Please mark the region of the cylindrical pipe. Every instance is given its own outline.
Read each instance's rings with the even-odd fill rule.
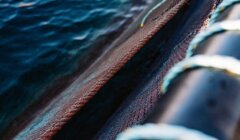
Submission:
[[[167,92],[159,102],[158,106],[150,117],[146,122],[159,123],[163,123],[179,125],[198,130],[222,140],[232,139],[234,135],[235,130],[240,119],[240,84],[239,80],[229,76],[223,72],[219,72],[206,69],[197,69],[188,71],[178,76],[171,84]],[[198,54],[211,55],[217,54],[218,55],[232,56],[240,60],[240,33],[238,32],[229,31],[217,34],[211,37],[202,43],[200,45],[195,52],[194,55]],[[239,19],[240,5],[237,5],[225,11],[218,19],[218,21]]]

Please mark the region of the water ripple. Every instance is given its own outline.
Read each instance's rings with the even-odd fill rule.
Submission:
[[[94,43],[99,40],[103,39],[102,43],[105,44],[107,36],[110,41],[111,35],[119,31],[135,15],[141,11],[146,3],[142,0],[69,0],[65,1],[57,0],[0,0],[0,61],[0,115],[0,131],[18,114],[32,102],[40,96],[41,91],[56,80],[56,79],[74,71],[77,65],[81,64],[83,57],[88,50],[94,48]]]

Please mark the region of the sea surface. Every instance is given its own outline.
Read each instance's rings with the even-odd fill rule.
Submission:
[[[124,31],[129,24],[133,21],[134,17],[140,13],[151,0],[0,0],[0,134],[3,129],[32,103],[39,98],[46,88],[55,83],[58,79],[75,72],[84,61],[84,57],[91,58],[89,51],[99,50],[96,46],[96,42],[101,40],[104,46],[104,41],[108,42],[115,39],[112,35],[116,36]]]

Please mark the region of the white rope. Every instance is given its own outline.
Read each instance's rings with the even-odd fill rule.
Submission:
[[[148,11],[148,12],[143,18],[141,22],[140,27],[143,27],[145,23],[145,22],[151,13],[154,11],[166,1],[167,0],[161,0],[160,2]]]
[[[211,25],[215,23],[218,16],[222,13],[228,8],[234,5],[235,4],[240,3],[240,0],[223,0],[221,3],[216,9],[211,16],[210,21],[210,23]]]
[[[195,68],[206,68],[224,72],[232,77],[240,79],[240,61],[232,57],[228,56],[221,56],[217,55],[209,56],[201,55],[198,55],[191,57],[182,61],[174,66],[167,74],[164,78],[163,84],[161,89],[162,91],[160,92],[164,93],[166,92],[169,86],[173,79],[174,79],[181,73],[182,73],[187,70]]]
[[[240,31],[240,20],[235,20],[231,21],[228,21],[218,22],[214,24],[208,28],[204,31],[198,34],[191,42],[188,48],[187,52],[186,57],[188,57],[192,56],[193,53],[199,45],[199,44],[208,38],[218,33],[224,32],[227,31]]]
[[[164,124],[144,124],[146,125],[141,125],[130,128],[123,132],[118,135],[117,140],[218,140],[199,131],[195,130],[180,126]]]

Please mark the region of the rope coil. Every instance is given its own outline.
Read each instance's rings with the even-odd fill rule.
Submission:
[[[207,68],[211,70],[215,70],[223,72],[231,76],[240,80],[240,62],[238,59],[228,56],[213,55],[213,56],[200,55],[196,55],[192,57],[193,52],[198,46],[202,42],[208,38],[218,33],[229,31],[240,31],[240,20],[228,21],[219,22],[215,23],[218,16],[225,10],[235,4],[239,3],[240,0],[224,0],[217,8],[211,17],[210,22],[210,27],[206,30],[197,35],[190,44],[187,53],[187,58],[182,61],[174,66],[167,74],[164,78],[163,83],[161,89],[161,93],[166,93],[172,81],[180,74],[187,70],[197,68]],[[181,126],[177,126],[164,124],[147,124],[145,125],[137,126],[130,128],[123,132],[118,135],[117,140],[126,140],[149,139],[162,139],[183,140],[218,140],[215,138],[207,135],[201,132]],[[151,9],[143,19],[141,23],[142,28],[147,18],[155,9],[161,5],[164,1],[160,3]]]
[[[235,68],[228,65],[229,64],[235,64],[239,66],[238,63],[240,63],[237,59],[232,58],[225,56],[202,56],[200,55],[190,58],[193,54],[193,53],[199,45],[201,43],[210,37],[214,36],[213,35],[227,31],[240,31],[240,20],[232,20],[226,21],[216,22],[217,17],[222,13],[228,8],[236,4],[240,3],[240,0],[224,0],[216,9],[212,15],[210,21],[210,27],[208,28],[204,31],[199,33],[191,42],[188,48],[186,55],[186,59],[181,62],[173,67],[165,77],[162,86],[161,90],[164,94],[167,91],[168,87],[173,79],[177,77],[177,75],[183,72],[188,69],[192,69],[197,67],[201,67],[213,69],[223,71],[229,73],[227,74],[232,73],[231,76],[233,74],[239,77],[239,75],[238,71],[233,71],[236,69]],[[226,65],[220,65],[224,63]]]

